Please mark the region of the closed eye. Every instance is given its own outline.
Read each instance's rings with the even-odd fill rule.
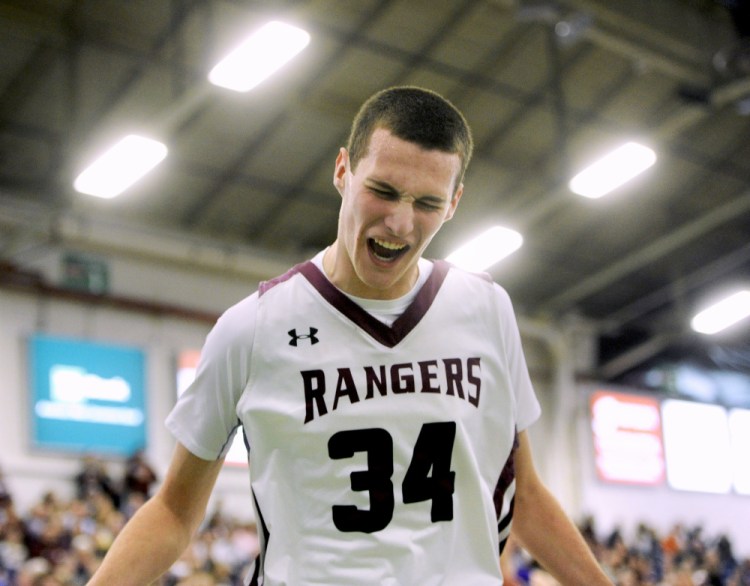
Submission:
[[[419,199],[415,201],[415,205],[419,208],[425,211],[438,211],[442,210],[443,206],[443,202],[442,201]]]
[[[398,201],[402,199],[411,202],[418,210],[429,212],[437,212],[442,211],[445,205],[444,200],[432,196],[428,196],[420,198],[416,198],[408,195],[402,195],[394,189],[370,185],[368,187],[369,191],[377,197],[386,201]]]
[[[399,199],[400,197],[398,193],[394,191],[374,188],[371,187],[370,190],[373,193],[378,197],[385,200],[394,201]]]

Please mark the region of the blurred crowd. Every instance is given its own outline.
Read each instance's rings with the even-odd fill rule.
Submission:
[[[0,470],[0,586],[84,586],[124,524],[149,497],[158,478],[140,452],[127,461],[122,478],[112,478],[103,461],[89,456],[83,460],[80,472],[73,478],[74,498],[64,499],[49,491],[29,511],[19,512]],[[702,528],[677,525],[662,535],[645,523],[638,526],[628,538],[620,528],[603,535],[596,530],[594,518],[587,518],[579,526],[595,555],[617,586],[750,586],[750,559],[740,559],[733,551],[730,537],[725,535],[704,535]],[[157,586],[240,586],[258,550],[257,528],[252,524],[237,521],[217,507],[204,523],[186,551],[161,580]],[[553,586],[557,584],[511,538],[502,559],[507,586]]]
[[[597,532],[594,518],[588,517],[578,526],[591,549],[616,586],[750,586],[750,558],[739,558],[733,551],[731,540],[727,535],[705,535],[701,526],[691,527],[676,523],[666,534],[660,534],[652,527],[645,523],[638,524],[630,538],[626,538],[622,528],[616,528],[604,536]],[[547,574],[511,539],[504,557],[503,567],[507,586],[558,586],[557,582]]]
[[[74,498],[65,500],[50,490],[26,512],[18,511],[9,488],[0,470],[0,586],[82,586],[87,582],[124,524],[149,497],[158,479],[152,468],[139,452],[127,460],[122,478],[115,478],[108,472],[105,462],[93,457],[83,459],[80,472],[72,479]],[[158,586],[230,586],[240,584],[258,550],[256,526],[231,520],[218,510],[205,521],[187,550],[160,581]]]

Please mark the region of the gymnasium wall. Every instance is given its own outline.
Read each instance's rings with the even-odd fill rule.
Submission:
[[[52,249],[43,253],[24,265],[33,269],[44,285],[23,286],[30,276],[15,279],[13,287],[0,287],[0,395],[3,399],[0,414],[0,467],[21,510],[36,502],[45,491],[53,490],[65,498],[73,494],[73,478],[80,468],[80,458],[74,455],[33,450],[30,445],[29,384],[27,369],[27,340],[36,333],[140,348],[145,353],[147,433],[146,456],[162,477],[175,444],[162,423],[176,400],[176,365],[180,350],[201,348],[214,316],[255,289],[257,282],[211,274],[201,274],[144,260],[107,258],[110,293],[119,303],[101,303],[86,296],[66,298],[56,286],[61,280],[62,251]],[[227,467],[221,474],[213,501],[233,506],[233,513],[243,518],[252,518],[246,469]],[[119,476],[123,462],[112,457],[107,464],[114,476]]]

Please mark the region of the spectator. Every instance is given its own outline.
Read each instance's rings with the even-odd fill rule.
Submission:
[[[151,466],[147,462],[143,453],[139,451],[128,458],[125,469],[124,480],[124,496],[128,496],[134,494],[139,494],[146,499],[150,496],[151,488],[157,480],[156,474]]]
[[[22,516],[16,513],[10,493],[6,490],[6,497],[0,507],[0,586],[84,586],[94,572],[115,536],[123,526],[125,514],[114,507],[110,498],[100,491],[92,491],[87,498],[65,501],[53,492],[48,492]],[[646,522],[637,525],[631,541],[618,526],[602,539],[597,533],[594,518],[582,521],[581,531],[596,557],[617,586],[750,586],[750,559],[738,560],[729,535],[707,536],[702,528],[676,525],[662,536]],[[156,586],[240,586],[258,547],[257,529],[253,524],[241,523],[224,514],[219,506],[206,521],[183,556]],[[507,573],[506,583],[510,586],[558,586],[511,537],[505,550],[503,571]]]
[[[94,456],[89,455],[83,459],[81,471],[75,476],[75,481],[78,498],[83,500],[95,494],[104,494],[112,503],[115,508],[118,508],[120,504],[120,493],[101,460]]]
[[[29,551],[24,542],[24,533],[20,523],[7,526],[4,531],[0,531],[0,576],[4,576],[8,584],[14,583],[23,565],[29,558]],[[0,584],[4,583],[0,578]]]

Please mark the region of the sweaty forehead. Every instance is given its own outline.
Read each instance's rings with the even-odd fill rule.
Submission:
[[[460,168],[460,159],[458,154],[431,149],[425,149],[414,143],[398,138],[385,129],[376,129],[371,138],[367,154],[358,166],[362,168],[368,178],[384,181],[400,191],[409,189],[414,190],[419,185],[436,194],[452,194]]]

